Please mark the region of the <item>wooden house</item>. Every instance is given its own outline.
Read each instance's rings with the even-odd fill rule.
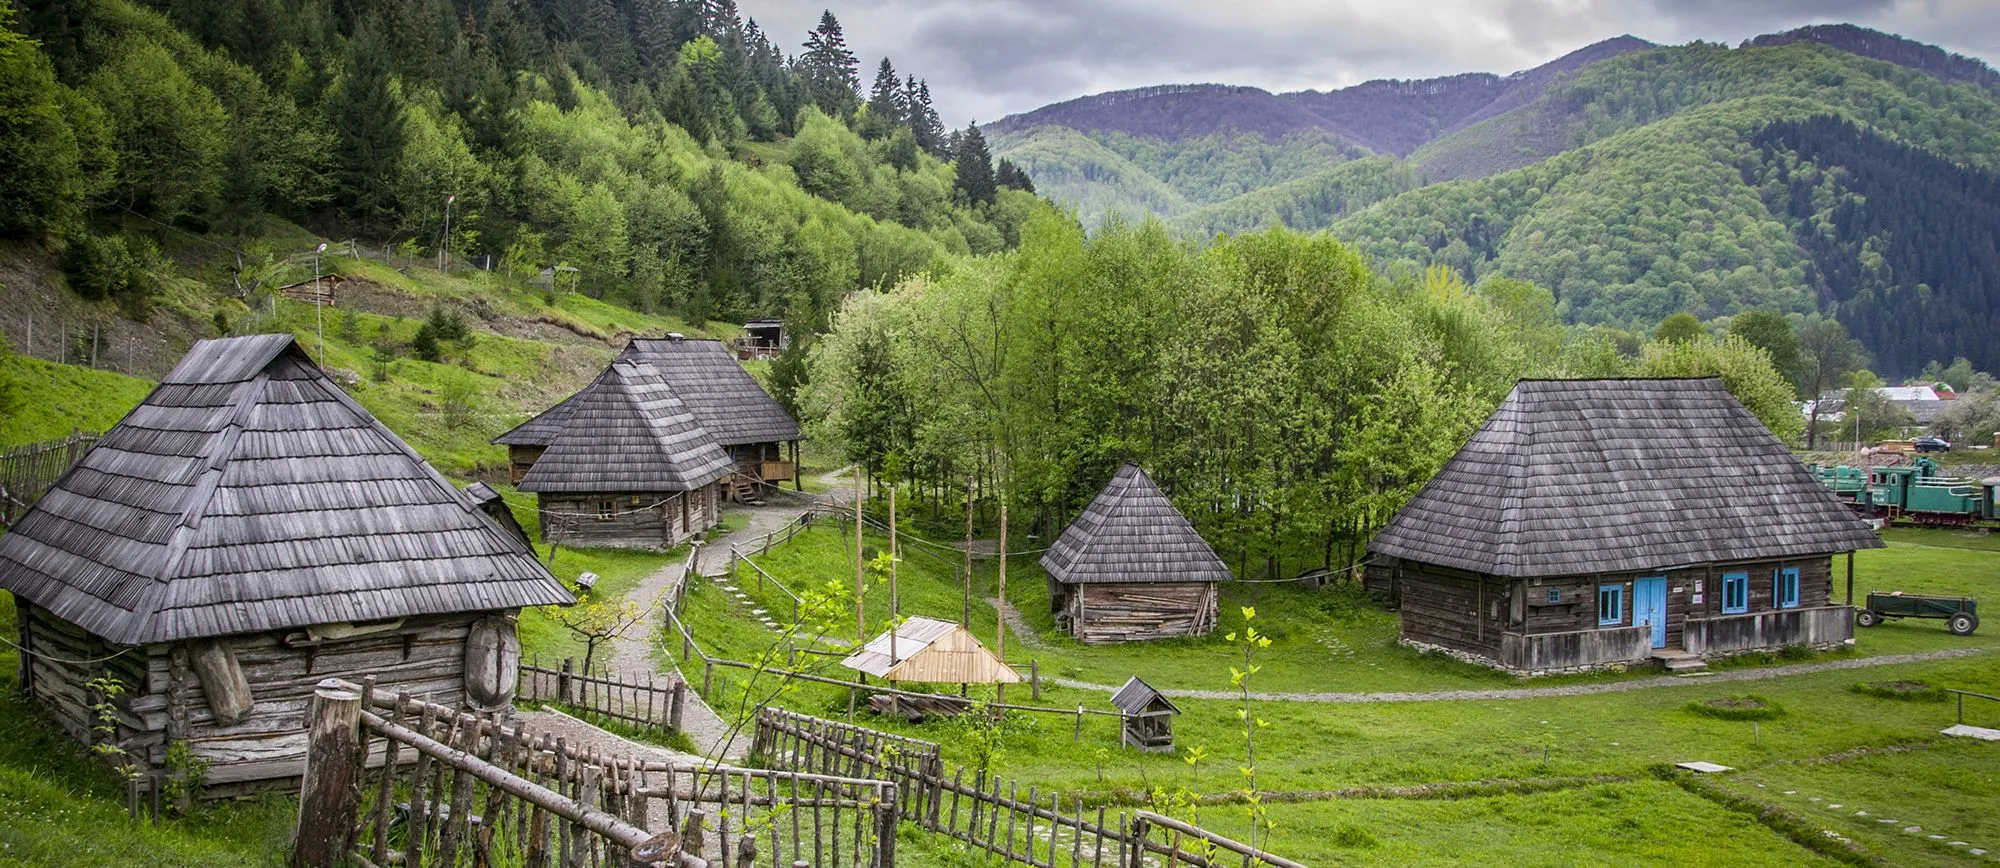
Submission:
[[[656,368],[620,360],[610,366],[570,404],[560,431],[520,481],[519,490],[537,494],[542,540],[552,544],[668,549],[714,525],[719,520],[721,482],[731,469],[729,457],[695,418]]]
[[[1051,607],[1058,624],[1084,643],[1103,643],[1208,634],[1217,620],[1217,583],[1233,578],[1223,562],[1141,468],[1127,463],[1078,517],[1066,529],[1040,561],[1048,574]]]
[[[734,502],[755,499],[759,483],[796,482],[799,425],[756,381],[721,341],[669,337],[632,340],[617,361],[643,364],[654,369],[673,389],[696,421],[729,455],[740,478],[732,479],[725,492]],[[512,479],[518,483],[563,429],[575,407],[594,386],[587,386],[564,401],[493,441],[508,446]]]
[[[183,742],[210,765],[208,780],[214,794],[293,786],[305,763],[305,705],[321,679],[376,677],[378,691],[403,692],[460,707],[501,709],[511,700],[519,657],[513,621],[520,607],[572,603],[571,597],[538,561],[384,426],[327,379],[288,334],[202,341],[0,540],[0,587],[13,593],[19,612],[22,686],[76,739],[94,741],[96,679],[116,679],[125,693],[115,701],[116,737],[140,768],[158,773],[172,743]]]
[[[1370,544],[1365,582],[1400,605],[1402,640],[1525,674],[1580,670],[1659,659],[1675,670],[1700,667],[1702,657],[1797,644],[1824,647],[1852,641],[1852,551],[1882,546],[1879,539],[1714,379],[1522,381],[1455,457],[1395,516]],[[1846,601],[1834,595],[1835,558],[1846,553]]]
[[[1136,676],[1132,676],[1111,698],[1112,704],[1119,709],[1121,720],[1121,745],[1135,747],[1144,752],[1173,752],[1172,718],[1181,712],[1167,697]]]

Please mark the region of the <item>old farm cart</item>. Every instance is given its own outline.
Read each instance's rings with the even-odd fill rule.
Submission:
[[[420,864],[438,866],[524,865],[533,868],[652,865],[700,868],[707,866],[796,865],[884,868],[895,863],[897,784],[880,780],[610,756],[574,747],[560,739],[404,696],[376,696],[372,685],[328,680],[316,692],[310,756],[302,793],[293,864],[306,866]]]
[[[930,832],[945,834],[991,856],[1036,868],[1246,868],[1304,868],[1298,863],[1168,817],[1143,810],[1112,811],[1103,805],[1088,808],[1080,798],[1066,805],[1060,793],[1047,793],[962,768],[947,771],[934,743],[766,707],[759,712],[754,751],[771,764],[802,771],[892,780],[899,791],[894,802],[902,820]]]

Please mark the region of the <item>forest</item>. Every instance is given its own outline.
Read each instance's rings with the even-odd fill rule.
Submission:
[[[530,275],[553,266],[575,267],[575,289],[644,310],[669,309],[694,320],[783,315],[813,329],[851,287],[891,283],[949,256],[993,252],[1013,245],[1026,214],[1039,206],[1026,177],[1005,160],[995,167],[977,126],[947,132],[922,80],[881,59],[869,88],[830,11],[794,55],[725,0],[614,3],[607,0],[218,0],[0,0],[0,198],[9,202],[0,235],[37,240],[59,255],[73,288],[89,297],[116,297],[130,314],[141,315],[159,289],[159,233],[189,231],[251,253],[279,221],[301,224],[324,236],[367,238]]]

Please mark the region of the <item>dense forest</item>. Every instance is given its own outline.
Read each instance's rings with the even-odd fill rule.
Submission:
[[[1826,26],[1760,38],[1737,48],[1701,43],[1661,48],[1635,39],[1609,40],[1512,77],[1460,76],[1421,82],[1375,82],[1293,103],[1289,94],[1239,97],[1249,107],[1280,105],[1261,114],[1266,166],[1291,166],[1282,111],[1311,107],[1314,137],[1344,136],[1382,155],[1323,161],[1317,171],[1279,176],[1262,169],[1219,168],[1218,189],[1262,185],[1232,198],[1202,203],[1180,195],[1138,155],[1229,139],[1205,121],[1176,136],[1170,107],[1135,108],[1134,103],[1192,100],[1190,93],[1167,89],[1076,100],[997,123],[997,148],[1045,180],[1041,189],[1094,223],[1113,213],[1161,215],[1193,238],[1279,225],[1306,231],[1331,228],[1384,270],[1446,264],[1475,278],[1498,274],[1550,287],[1567,322],[1643,331],[1683,310],[1722,330],[1732,314],[1754,310],[1833,315],[1861,337],[1886,376],[1912,376],[1928,361],[1964,355],[1991,333],[1987,319],[1951,313],[1984,309],[1969,300],[2000,279],[1985,259],[1963,253],[1960,234],[1893,231],[1889,218],[1829,204],[1855,195],[1849,173],[1787,174],[1786,157],[1762,146],[1758,136],[1770,126],[1832,116],[1941,165],[1988,172],[2000,167],[2000,110],[1992,69],[1905,39],[1847,26]],[[1830,248],[1801,240],[1832,236],[1847,259],[1897,248],[1896,270],[1869,278],[1882,285],[1869,296]],[[1902,226],[1940,226],[1958,212],[1951,196],[1907,196],[1911,208],[1933,207],[1924,220],[1896,210]],[[1917,284],[1959,302],[1923,303],[1922,323],[1885,314],[1913,310]],[[1213,86],[1198,95],[1212,102],[1231,91]],[[1891,286],[1906,287],[1893,306],[1884,299]],[[1822,185],[1811,195],[1792,189],[1802,182]]]
[[[672,309],[693,319],[783,314],[814,328],[852,287],[894,282],[947,256],[1005,249],[1037,202],[1011,162],[994,166],[978,128],[947,132],[922,80],[881,59],[870,87],[831,12],[792,55],[727,0],[375,0],[31,0],[0,0],[0,196],[10,203],[0,234],[38,239],[59,253],[73,288],[143,310],[157,286],[152,235],[170,228],[215,236],[252,251],[273,220],[487,262],[530,274],[553,265],[575,267],[575,288],[643,309]]]

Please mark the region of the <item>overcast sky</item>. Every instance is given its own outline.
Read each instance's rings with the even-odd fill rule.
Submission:
[[[947,126],[959,127],[1083,95],[1154,84],[1211,82],[1255,86],[1274,91],[1337,88],[1379,78],[1425,78],[1464,72],[1510,72],[1535,66],[1590,43],[1627,33],[1659,43],[1676,44],[1699,39],[1735,45],[1745,38],[1813,23],[1849,22],[1905,36],[2000,65],[2000,3],[1989,0],[1073,0],[739,0],[739,7],[788,52],[796,54],[823,9],[832,8],[861,64],[864,90],[885,54],[901,73],[926,78]]]

